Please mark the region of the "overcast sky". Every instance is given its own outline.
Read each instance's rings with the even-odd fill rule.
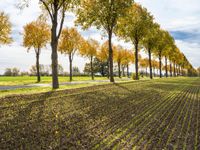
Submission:
[[[161,25],[161,27],[167,30],[172,34],[176,41],[176,44],[187,57],[194,67],[199,67],[200,65],[200,1],[198,0],[135,0],[148,9],[154,16],[156,21]],[[16,0],[0,0],[0,11],[4,11],[10,16],[10,20],[12,24],[12,35],[14,42],[8,46],[0,46],[0,75],[4,72],[5,68],[12,67],[18,67],[22,71],[28,71],[31,66],[35,64],[35,56],[34,51],[27,52],[26,48],[22,48],[22,38],[23,26],[30,22],[34,20],[41,14],[41,10],[38,4],[38,0],[32,0],[30,6],[22,11],[16,8]],[[82,31],[79,27],[78,29],[85,38],[94,38],[99,41],[102,42],[107,39],[102,31],[97,31],[94,27],[86,31]],[[46,64],[46,65],[51,63],[51,53],[49,45],[47,48],[42,50],[40,61],[41,64]],[[74,60],[74,66],[78,66],[81,71],[84,67],[84,65],[88,60],[77,55]],[[72,13],[68,13],[66,17],[65,23],[65,27],[70,27],[74,26],[75,17]],[[68,71],[68,60],[66,56],[59,54],[59,63],[64,67],[65,71]],[[116,37],[114,39],[114,43],[118,44],[119,43],[123,46],[127,48],[132,48],[131,44],[120,41],[120,43]]]

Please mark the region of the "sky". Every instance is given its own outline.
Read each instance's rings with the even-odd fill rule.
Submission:
[[[199,67],[200,65],[200,1],[198,0],[134,0],[139,3],[148,9],[154,17],[156,22],[160,24],[163,29],[168,30],[175,39],[177,45],[180,49],[183,52],[194,67]],[[38,0],[32,0],[28,7],[20,11],[16,6],[16,0],[0,0],[0,11],[3,11],[9,15],[12,26],[12,37],[14,41],[12,44],[6,46],[0,45],[0,74],[3,74],[6,68],[13,67],[20,68],[21,71],[28,71],[31,66],[35,64],[35,55],[34,50],[27,52],[27,49],[22,46],[23,40],[23,26],[32,21],[36,20],[38,16],[42,13],[40,8],[38,4]],[[95,30],[95,26],[85,31],[78,27],[79,31],[84,38],[93,38],[97,40],[101,43],[108,39],[102,31]],[[40,58],[40,63],[46,65],[51,64],[51,49],[48,44],[47,47],[43,49]],[[89,61],[87,58],[84,58],[77,54],[74,59],[73,64],[74,66],[78,66],[81,71],[83,70],[85,63]],[[75,15],[71,13],[67,13],[65,21],[64,27],[73,27],[76,19]],[[67,56],[59,54],[58,58],[59,60],[59,64],[63,65],[65,71],[69,71],[69,65]],[[119,44],[126,48],[134,48],[131,44],[120,40],[115,36],[112,41],[116,44]]]

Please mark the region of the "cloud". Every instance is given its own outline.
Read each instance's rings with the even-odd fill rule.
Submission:
[[[150,11],[154,16],[156,21],[160,24],[161,24],[161,27],[169,31],[175,39],[177,45],[180,49],[188,58],[191,63],[196,67],[200,66],[200,60],[199,62],[200,54],[200,1],[198,0],[189,0],[191,1],[185,0],[150,0],[152,1],[146,0],[137,0],[135,1],[140,3]]]
[[[200,37],[200,0],[150,0],[136,0],[149,10],[154,16],[156,21],[161,25],[161,27],[169,31],[175,38],[178,46],[185,54],[195,67],[200,66],[199,57],[200,59],[200,43],[199,45]],[[11,22],[13,26],[12,31],[12,36],[15,42],[8,46],[0,46],[0,51],[1,55],[0,60],[0,74],[4,72],[5,68],[10,67],[18,67],[25,71],[29,69],[31,65],[35,65],[35,56],[34,51],[27,53],[26,49],[22,47],[22,38],[23,26],[32,21],[36,19],[42,12],[38,3],[38,0],[30,1],[30,6],[20,11],[16,6],[17,0],[0,0],[0,11],[3,11],[9,14]],[[93,38],[97,40],[102,44],[107,38],[106,34],[100,30],[99,32],[94,26],[88,30],[82,30],[81,27],[77,27],[79,32],[83,35],[84,38]],[[42,49],[41,60],[41,64],[51,64],[51,53],[49,44],[47,49]],[[73,13],[67,13],[65,20],[64,27],[74,27],[74,22],[76,18]],[[74,65],[79,67],[81,71],[83,70],[85,62],[88,62],[88,60],[77,55],[74,60]],[[67,72],[69,69],[68,59],[66,56],[59,54],[59,62],[64,68]],[[130,43],[126,43],[122,40],[116,37],[113,37],[113,41],[115,44],[119,44],[126,48],[133,49],[133,45]]]

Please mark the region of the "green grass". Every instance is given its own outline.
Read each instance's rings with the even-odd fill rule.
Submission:
[[[38,79],[34,76],[24,76],[12,77],[0,76],[0,86],[18,85],[20,85],[35,84],[37,80]],[[91,77],[87,76],[75,76],[74,78],[73,76],[73,81],[90,81],[91,79]],[[41,82],[39,83],[51,83],[52,79],[50,76],[43,76],[45,77],[41,77]],[[61,83],[65,82],[69,82],[69,77],[59,77],[59,82]],[[95,80],[107,80],[107,78],[105,77],[95,77]]]
[[[54,91],[50,91],[43,93],[5,97],[0,99],[0,149],[134,149],[172,149],[175,147],[179,149],[190,149],[199,150],[200,140],[199,134],[200,128],[199,120],[200,118],[200,78],[176,78],[151,80],[119,83],[78,88],[77,87],[89,85],[75,85],[77,89],[71,89],[65,90],[66,87],[61,87],[61,90]]]
[[[25,94],[33,94],[46,92],[57,91],[69,89],[74,89],[83,87],[87,87],[96,85],[109,84],[106,82],[102,82],[100,83],[86,83],[80,84],[64,85],[60,85],[59,89],[55,90],[52,90],[52,87],[38,87],[24,88],[4,90],[0,90],[0,98],[2,97],[14,95]]]

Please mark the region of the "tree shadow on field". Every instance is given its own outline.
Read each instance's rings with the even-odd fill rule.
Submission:
[[[6,110],[12,112],[13,110],[16,114],[12,116],[13,117],[8,119],[4,122],[0,122],[0,133],[0,138],[1,140],[0,145],[0,149],[30,149],[32,145],[37,145],[39,146],[41,141],[40,137],[42,137],[42,131],[44,127],[43,125],[44,121],[44,117],[45,101],[47,98],[51,96],[51,94],[50,93],[47,93],[40,95],[36,101],[30,102],[28,103],[29,100],[19,96],[18,98],[28,102],[22,105],[16,105],[16,107],[8,107]]]
[[[91,149],[103,141],[107,137],[111,135],[111,131],[116,131],[123,128],[124,124],[125,124],[141,113],[143,107],[149,103],[147,100],[143,102],[141,96],[151,98],[159,98],[162,96],[156,90],[149,97],[149,91],[144,90],[142,91],[137,91],[133,88],[124,86],[120,84],[114,84],[110,90],[93,90],[90,92],[85,92],[64,97],[59,97],[66,91],[60,92],[51,92],[41,95],[32,102],[27,103],[18,106],[16,113],[12,118],[8,119],[4,122],[0,122],[0,149],[35,149],[33,150],[42,149]],[[106,146],[106,143],[102,142],[102,146]],[[28,102],[27,97],[23,100]],[[8,111],[12,111],[8,107]],[[117,135],[113,132],[113,136]],[[69,90],[65,93],[68,94]]]

